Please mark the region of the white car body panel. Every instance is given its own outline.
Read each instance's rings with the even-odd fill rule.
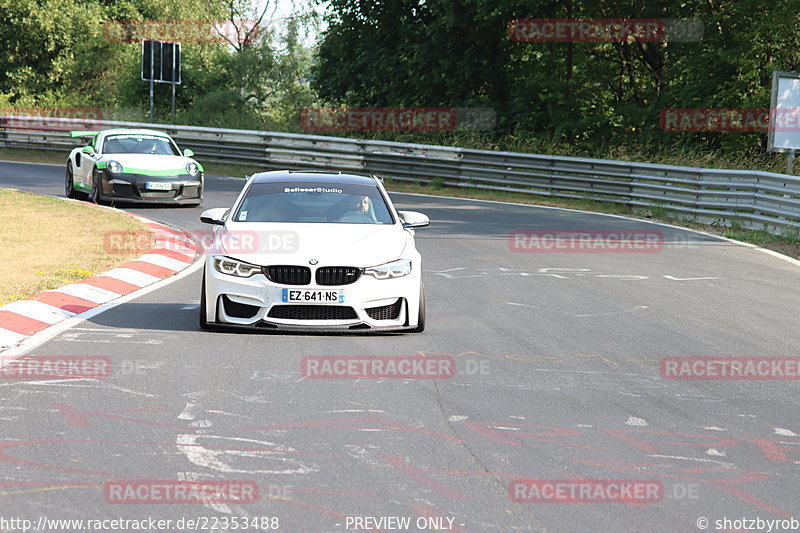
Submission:
[[[371,266],[390,262],[400,257],[406,246],[414,244],[407,232],[398,232],[395,225],[349,224],[298,224],[264,223],[243,223],[229,222],[220,232],[220,250],[224,255],[252,263],[262,265],[276,264],[275,261],[282,261],[286,264],[302,264],[307,265],[310,258],[324,257],[328,265],[362,265]],[[242,252],[234,247],[224,245],[228,242],[237,241],[236,237],[252,233],[262,235],[280,235],[284,232],[297,232],[299,237],[296,241],[297,251],[288,255],[289,249],[275,253]],[[263,248],[269,246],[266,238],[256,239]],[[232,237],[226,239],[226,233]]]
[[[194,161],[193,159],[181,156],[160,155],[148,154],[110,154],[103,156],[108,160],[114,160],[121,164],[124,169],[141,169],[149,171],[176,171],[183,172],[187,164]]]

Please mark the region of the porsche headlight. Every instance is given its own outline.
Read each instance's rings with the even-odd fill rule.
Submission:
[[[197,163],[193,162],[189,162],[186,166],[186,170],[191,176],[195,176],[199,173],[199,169]]]
[[[122,170],[122,166],[116,161],[112,160],[107,162],[106,167],[109,172],[113,174],[116,174],[121,172]]]
[[[239,261],[228,257],[218,256],[214,258],[214,266],[217,271],[224,274],[240,277],[249,277],[260,272],[262,267]]]
[[[378,279],[387,279],[403,277],[409,274],[412,269],[412,261],[407,259],[403,259],[374,267],[365,268],[364,274],[372,276]]]

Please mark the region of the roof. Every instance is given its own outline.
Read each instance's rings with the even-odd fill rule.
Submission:
[[[375,181],[373,177],[348,174],[344,174],[336,171],[324,171],[302,170],[292,171],[286,170],[257,173],[253,177],[253,183],[262,183],[294,181],[310,183],[329,183],[333,182],[337,183],[369,185],[375,185]]]
[[[117,129],[110,129],[102,131],[101,133],[106,136],[110,135],[119,134],[138,135],[136,134],[145,135],[150,135],[164,137],[169,138],[168,134],[160,131],[148,129],[127,129],[119,128]]]

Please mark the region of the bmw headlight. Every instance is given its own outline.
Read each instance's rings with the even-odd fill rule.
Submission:
[[[412,261],[407,259],[403,259],[374,267],[365,268],[364,274],[372,276],[378,279],[386,279],[403,277],[409,274],[412,269]]]
[[[199,169],[197,163],[193,162],[189,162],[186,166],[186,170],[191,176],[195,176],[199,173]]]
[[[116,161],[112,160],[107,162],[106,167],[109,172],[115,174],[120,173],[122,170],[122,166]]]
[[[224,274],[240,277],[249,277],[260,272],[261,272],[261,267],[233,259],[228,257],[220,256],[214,258],[214,266],[217,271]]]

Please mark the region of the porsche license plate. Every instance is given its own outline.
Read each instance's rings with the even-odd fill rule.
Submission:
[[[167,182],[146,182],[146,189],[151,190],[172,190],[172,184]]]
[[[340,304],[345,302],[344,290],[309,290],[287,289],[282,289],[282,302],[291,303],[331,304]]]

